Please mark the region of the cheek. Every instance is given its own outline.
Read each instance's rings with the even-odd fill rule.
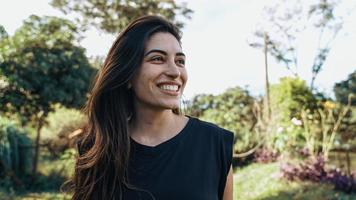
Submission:
[[[139,70],[132,80],[133,89],[137,97],[138,96],[147,96],[153,88],[151,87],[154,87],[152,77],[153,76],[151,72],[151,71],[144,70],[146,71]]]
[[[186,83],[188,80],[188,76],[187,72],[185,68],[184,67],[181,71],[181,78],[183,82],[184,85],[186,85]]]

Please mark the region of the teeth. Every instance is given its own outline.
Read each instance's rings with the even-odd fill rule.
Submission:
[[[161,85],[160,88],[164,90],[177,91],[178,90],[178,86],[176,85]]]

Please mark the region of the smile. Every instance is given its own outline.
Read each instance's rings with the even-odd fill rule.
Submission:
[[[156,86],[160,89],[160,91],[163,93],[170,96],[179,96],[180,92],[180,85],[172,84],[160,84]]]
[[[178,85],[162,85],[158,87],[163,90],[174,91],[178,91],[179,88]]]

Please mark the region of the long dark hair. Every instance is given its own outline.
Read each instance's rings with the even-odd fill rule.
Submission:
[[[120,33],[110,49],[104,63],[92,83],[90,95],[84,108],[84,111],[88,119],[83,136],[78,145],[79,154],[76,161],[75,171],[72,182],[72,187],[74,194],[72,200],[111,199],[122,199],[123,187],[134,188],[128,181],[127,177],[128,165],[130,154],[130,137],[128,131],[128,125],[129,119],[135,115],[133,105],[133,90],[128,88],[128,83],[140,65],[143,59],[145,44],[150,37],[155,33],[160,32],[167,32],[172,34],[180,43],[181,35],[177,27],[163,18],[155,16],[144,16],[133,21]],[[178,109],[172,112],[179,114]]]

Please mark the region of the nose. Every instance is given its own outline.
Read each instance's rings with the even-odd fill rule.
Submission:
[[[175,62],[174,59],[172,62],[171,60],[168,64],[167,70],[166,71],[166,75],[172,77],[172,78],[176,78],[180,76],[180,72],[179,68]]]

